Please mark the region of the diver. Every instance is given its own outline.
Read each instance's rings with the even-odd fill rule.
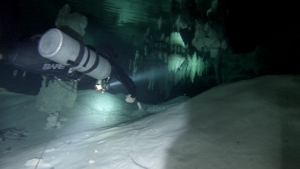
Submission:
[[[111,76],[115,76],[127,89],[129,93],[126,97],[126,102],[132,103],[135,101],[136,93],[136,87],[133,81],[117,63],[114,59],[114,53],[110,52],[108,46],[102,49],[95,50],[91,47],[72,39],[72,37],[70,37],[58,29],[51,29],[41,37],[36,38],[32,41],[19,42],[8,50],[5,51],[1,50],[0,59],[7,60],[6,63],[26,71],[40,74],[49,77],[54,77],[59,80],[79,82],[83,78],[90,77],[98,79],[95,86],[97,90],[107,91],[109,88],[109,80]],[[80,51],[78,53],[74,58],[75,49]],[[62,43],[65,41],[69,43]]]
[[[108,44],[107,44],[103,47],[101,47],[95,50],[97,54],[98,54],[108,60],[112,67],[111,76],[113,76],[127,89],[129,93],[126,97],[126,101],[129,103],[133,103],[135,101],[136,95],[136,87],[133,81],[125,72],[120,66],[120,65],[116,63],[115,58],[118,56],[111,50],[111,46]],[[96,90],[102,90],[102,92],[104,92],[108,90],[110,86],[109,79],[110,81],[110,77],[106,77],[108,78],[97,80],[95,87]]]

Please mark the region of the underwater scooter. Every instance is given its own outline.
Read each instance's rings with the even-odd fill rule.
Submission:
[[[65,66],[69,68],[69,74],[75,71],[80,72],[96,79],[104,79],[110,76],[111,70],[111,66],[108,60],[99,55],[95,52],[72,38],[58,29],[53,28],[46,32],[41,38],[39,42],[38,49],[40,55],[48,59]]]
[[[2,55],[7,59],[6,63],[26,71],[40,74],[49,77],[65,81],[71,81],[75,82],[79,81],[87,75],[90,77],[97,79],[104,79],[110,76],[111,70],[111,66],[108,60],[99,55],[94,51],[74,39],[58,29],[54,28],[49,30],[43,34],[38,43],[31,41],[18,42],[18,44],[5,51],[1,51]]]

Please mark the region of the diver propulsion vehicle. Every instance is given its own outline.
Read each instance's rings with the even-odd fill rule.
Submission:
[[[111,72],[111,66],[108,60],[99,55],[95,52],[77,41],[69,36],[58,29],[53,28],[47,31],[41,38],[38,45],[38,50],[40,55],[44,57],[57,63],[61,64],[70,68],[69,72],[77,71],[87,75],[96,79],[103,79],[109,77]]]
[[[43,34],[38,43],[31,41],[26,41],[20,42],[12,48],[2,53],[8,58],[8,63],[16,67],[26,71],[41,74],[48,77],[52,77],[60,80],[69,81],[79,81],[83,78],[91,77],[97,79],[103,79],[109,77],[111,72],[111,66],[108,60],[99,55],[94,51],[83,44],[77,41],[60,30],[55,28],[49,30]]]

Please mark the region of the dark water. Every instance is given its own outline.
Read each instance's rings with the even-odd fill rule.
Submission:
[[[97,37],[95,44],[109,41],[119,55],[117,61],[131,77],[133,71],[128,68],[130,60],[133,60],[136,50],[142,50],[144,45],[143,37],[148,27],[153,37],[158,37],[163,33],[167,34],[174,30],[174,23],[176,19],[170,0],[142,1],[140,3],[131,1],[121,1],[115,4],[111,1],[95,1],[83,2],[74,0],[66,1],[53,0],[47,1],[29,0],[25,1],[17,0],[13,0],[6,3],[0,7],[0,49],[2,50],[12,45],[17,41],[25,39],[37,34],[41,34],[51,28],[55,27],[55,21],[59,11],[64,4],[68,3],[71,7],[71,12],[78,12],[84,15],[88,18],[88,25],[86,29],[86,34],[90,37],[94,36]],[[269,3],[263,3],[260,1],[244,1],[242,2],[230,0],[228,1],[220,1],[220,8],[222,7],[228,11],[213,20],[222,20],[224,24],[222,28],[229,43],[229,47],[235,53],[245,53],[253,51],[259,47],[257,57],[257,61],[259,68],[259,74],[244,77],[246,78],[269,74],[295,74],[300,73],[299,60],[300,62],[299,43],[299,24],[295,18],[295,10],[292,10],[293,5],[289,3],[273,3],[271,8]],[[165,101],[181,95],[186,95],[192,97],[220,83],[215,79],[214,70],[211,66],[207,72],[203,77],[196,76],[194,84],[188,81],[174,85],[167,96],[164,91],[155,86],[154,90],[148,90],[148,80],[135,81],[138,88],[137,94],[141,101],[152,103],[156,103]],[[24,78],[20,69],[16,77],[13,76],[14,67],[1,63],[0,87],[5,88],[10,91],[34,95],[37,94],[41,85],[41,76],[28,72]],[[193,39],[194,31],[181,30],[183,40],[188,43]],[[93,81],[79,83],[79,89],[92,89],[95,81]],[[202,16],[203,11],[196,11],[193,17],[199,21],[204,21],[209,19]],[[116,86],[111,88],[111,93],[126,92],[125,88],[121,86]],[[157,26],[159,17],[165,18],[160,31]],[[122,13],[122,6],[130,9],[129,13]],[[236,67],[243,67],[248,63],[244,63]],[[226,62],[226,56],[223,56],[223,62]],[[234,80],[242,80],[243,78],[239,77]],[[87,39],[88,44],[94,42]],[[190,50],[196,51],[191,45]],[[235,72],[240,70],[232,69]],[[226,79],[221,82],[228,82]],[[189,24],[193,25],[194,21]]]

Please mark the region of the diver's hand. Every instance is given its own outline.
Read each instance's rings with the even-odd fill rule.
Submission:
[[[127,101],[125,102],[132,103],[135,101],[135,98],[132,98],[130,94],[127,95],[125,100]]]

